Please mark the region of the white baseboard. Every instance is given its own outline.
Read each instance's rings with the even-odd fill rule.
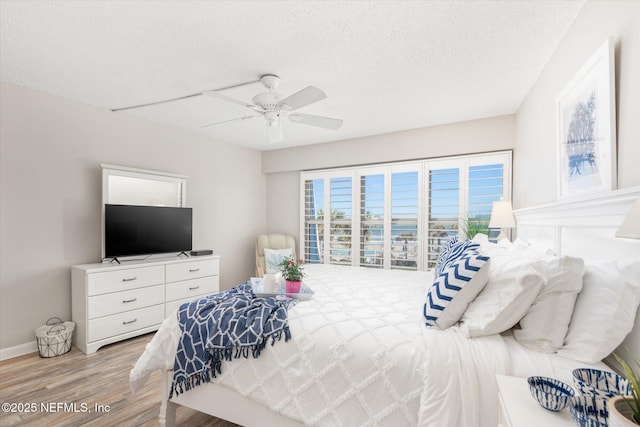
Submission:
[[[0,349],[0,361],[6,360],[27,354],[36,352],[38,351],[37,342],[35,339],[34,341],[11,347],[2,349]]]

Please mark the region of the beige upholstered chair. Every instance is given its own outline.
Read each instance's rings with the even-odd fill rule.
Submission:
[[[292,248],[292,256],[296,257],[295,245],[296,246],[294,237],[290,235],[280,234],[262,234],[257,237],[256,242],[256,275],[261,278],[265,273],[265,255],[264,250],[265,248],[272,249],[281,249]]]

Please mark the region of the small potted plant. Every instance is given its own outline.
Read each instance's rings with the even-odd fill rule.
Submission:
[[[286,284],[286,293],[299,293],[302,281],[305,274],[303,270],[303,265],[304,263],[302,259],[296,259],[292,257],[286,258],[279,264],[281,272]]]
[[[614,353],[615,358],[619,362],[623,369],[625,376],[629,382],[631,395],[625,396],[616,396],[610,399],[608,403],[609,415],[609,425],[613,427],[635,426],[640,425],[640,371],[634,370],[630,364]],[[633,361],[638,368],[640,368],[640,360],[633,358]]]

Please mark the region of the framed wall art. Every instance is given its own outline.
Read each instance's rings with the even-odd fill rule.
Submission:
[[[557,97],[558,165],[558,198],[574,197],[590,193],[610,191],[616,188],[616,148],[615,105],[614,44],[613,38],[609,38],[585,64]]]

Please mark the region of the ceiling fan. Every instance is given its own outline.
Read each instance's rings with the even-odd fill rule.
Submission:
[[[206,91],[202,94],[211,96],[249,108],[256,114],[210,124],[202,127],[208,127],[228,122],[248,119],[263,116],[266,122],[270,142],[277,142],[283,139],[282,130],[280,123],[280,117],[286,117],[292,122],[335,130],[339,129],[344,124],[342,120],[333,118],[301,113],[294,111],[326,98],[326,94],[321,90],[313,86],[309,86],[285,98],[275,91],[280,82],[280,77],[269,74],[261,76],[260,81],[268,91],[254,96],[251,103],[246,102],[224,95],[217,91]]]
[[[326,98],[326,94],[321,90],[313,86],[309,86],[285,98],[275,91],[281,81],[277,75],[268,74],[261,76],[259,82],[269,91],[254,96],[251,102],[245,102],[220,93],[221,90],[229,89],[254,83],[255,81],[232,86],[215,90],[210,90],[171,99],[139,105],[114,109],[113,112],[142,107],[204,95],[210,96],[251,109],[254,114],[209,124],[201,127],[209,127],[234,121],[240,121],[260,117],[264,117],[267,126],[269,142],[280,142],[283,138],[282,129],[280,125],[280,117],[287,117],[291,122],[334,130],[338,129],[343,125],[343,120],[333,118],[301,113],[294,111]]]

